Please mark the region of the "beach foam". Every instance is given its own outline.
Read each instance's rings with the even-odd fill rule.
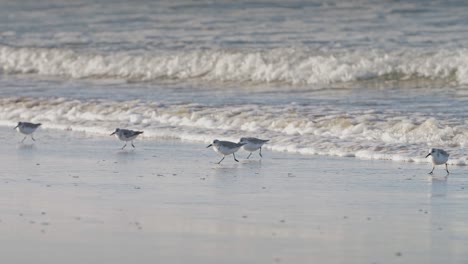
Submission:
[[[290,104],[277,106],[271,105],[241,105],[217,106],[189,103],[165,104],[156,102],[96,100],[72,100],[61,98],[53,98],[10,97],[0,99],[0,125],[11,126],[18,121],[30,121],[44,123],[42,128],[79,131],[107,135],[117,127],[145,130],[144,138],[168,138],[207,143],[215,138],[236,141],[241,137],[251,135],[271,140],[264,148],[275,150],[312,155],[328,155],[369,159],[382,159],[415,162],[429,162],[423,157],[431,147],[443,147],[451,153],[450,164],[464,165],[468,162],[463,150],[468,141],[468,132],[464,124],[455,124],[429,117],[421,113],[416,113],[410,118],[397,112],[384,113],[367,109],[365,113],[357,111],[344,115],[339,108],[330,112],[325,116],[313,114],[325,112],[321,106],[301,106]]]
[[[468,49],[462,49],[425,51],[405,49],[387,52],[379,50],[354,50],[329,52],[300,48],[287,48],[256,50],[229,50],[231,49],[177,51],[166,53],[127,54],[123,52],[95,54],[66,49],[46,48],[19,48],[7,46],[0,46],[0,72],[7,74],[36,74],[50,76],[61,76],[73,78],[113,78],[134,81],[145,81],[171,79],[184,80],[221,81],[263,83],[284,83],[294,85],[302,84],[313,85],[348,82],[373,79],[392,80],[406,80],[414,78],[440,79],[461,84],[468,84]]]

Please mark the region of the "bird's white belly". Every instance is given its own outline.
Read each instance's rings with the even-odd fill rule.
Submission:
[[[122,141],[130,141],[135,139],[138,135],[135,135],[130,137],[126,137],[123,135],[116,135],[116,137]]]
[[[36,129],[37,128],[25,127],[18,127],[17,130],[23,134],[24,134],[28,135],[33,133]]]
[[[261,146],[262,145],[252,144],[247,144],[243,146],[243,149],[247,151],[252,152],[258,150]]]
[[[445,164],[448,160],[448,156],[440,155],[433,155],[433,163],[437,165]]]
[[[228,155],[233,153],[237,151],[240,148],[229,148],[222,146],[214,146],[214,150],[218,153],[222,155]]]

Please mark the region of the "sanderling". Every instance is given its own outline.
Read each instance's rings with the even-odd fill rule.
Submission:
[[[245,143],[233,143],[235,142],[224,141],[214,140],[211,144],[206,147],[208,148],[213,146],[215,152],[219,153],[219,154],[223,155],[223,158],[217,163],[219,164],[223,161],[226,155],[228,155],[232,154],[236,162],[239,162],[236,158],[234,153],[238,151]]]
[[[31,138],[34,142],[35,140],[33,134],[38,127],[41,126],[41,123],[36,123],[38,124],[27,122],[18,122],[17,126],[13,129],[16,129],[21,133],[25,135],[26,135],[21,142],[22,143],[26,139],[27,135],[31,135]]]
[[[250,153],[247,158],[248,160],[252,153],[253,152],[259,149],[260,150],[259,153],[260,157],[262,157],[261,151],[262,147],[265,143],[269,141],[270,140],[264,140],[252,137],[245,137],[240,139],[239,143],[244,143],[244,146],[243,144],[242,148]]]
[[[134,149],[135,147],[133,141],[138,135],[143,133],[143,131],[136,131],[124,129],[116,128],[116,130],[111,134],[109,135],[116,135],[116,137],[122,141],[125,141],[125,145],[120,149],[124,149],[126,146],[128,141],[131,141],[131,144]]]
[[[429,154],[427,154],[426,158],[429,156],[433,157],[432,158],[433,167],[430,173],[428,174],[433,174],[434,168],[435,170],[435,165],[440,165],[445,164],[446,166],[446,170],[448,175],[449,174],[447,162],[449,157],[449,154],[445,151],[441,149],[437,149],[433,148]]]

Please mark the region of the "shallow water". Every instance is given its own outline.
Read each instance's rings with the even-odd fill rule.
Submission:
[[[424,157],[431,147],[445,148],[451,155],[450,164],[467,165],[464,147],[467,143],[467,112],[468,56],[466,35],[465,1],[439,1],[402,3],[398,1],[379,2],[364,1],[333,1],[205,2],[140,1],[132,6],[125,1],[42,1],[0,2],[0,77],[0,124],[10,126],[20,120],[44,123],[44,128],[84,131],[105,134],[119,126],[145,130],[145,137],[182,139],[194,142],[208,142],[216,138],[236,141],[245,135],[271,139],[266,148],[276,151],[402,161],[428,162]]]
[[[153,263],[157,261],[172,263],[308,263],[312,262],[329,263],[465,263],[468,259],[465,247],[468,235],[465,223],[468,186],[461,167],[453,167],[451,175],[446,179],[443,168],[436,168],[435,177],[429,177],[430,165],[384,161],[366,161],[332,157],[310,156],[264,151],[261,161],[256,152],[248,161],[246,152],[238,151],[239,164],[229,156],[218,166],[219,155],[204,145],[157,139],[136,139],[134,149],[120,150],[122,143],[113,137],[94,135],[70,131],[37,130],[36,142],[17,143],[22,137],[3,127],[0,131],[2,171],[0,175],[0,229],[4,260],[13,263],[104,263]]]

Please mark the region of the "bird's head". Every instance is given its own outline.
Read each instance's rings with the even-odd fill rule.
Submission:
[[[111,136],[119,132],[121,130],[119,128],[115,128],[117,129],[112,133],[109,135]]]
[[[212,147],[213,145],[218,143],[220,141],[216,139],[214,140],[213,140],[212,144],[209,144],[206,148]]]
[[[433,148],[432,148],[429,154],[426,155],[426,158],[434,154],[435,154],[436,150]]]
[[[18,124],[13,128],[15,129],[22,125],[22,122],[18,122]]]

